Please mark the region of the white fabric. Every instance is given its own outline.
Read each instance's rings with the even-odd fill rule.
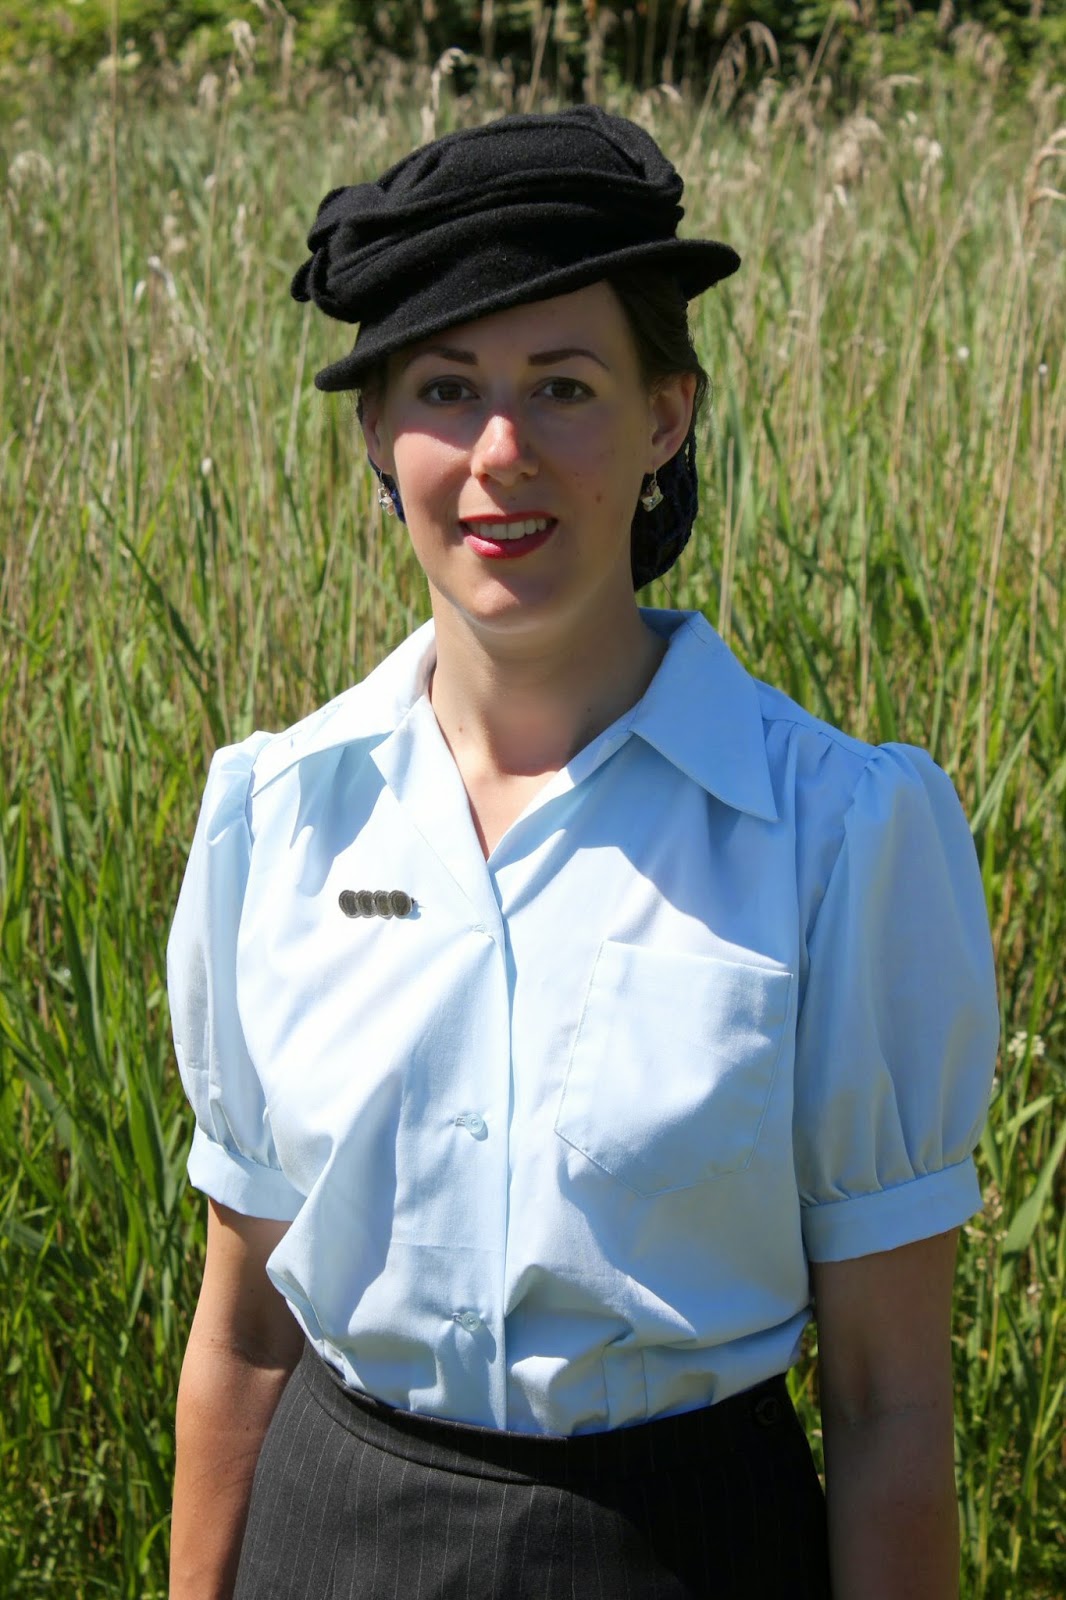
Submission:
[[[974,846],[950,782],[923,752],[895,744],[872,750],[750,678],[700,615],[645,612],[670,645],[646,696],[551,780],[484,861],[460,780],[424,691],[433,662],[433,626],[421,629],[364,681],[290,731],[221,750],[214,760],[168,950],[177,1058],[197,1123],[188,1169],[193,1183],[230,1208],[292,1222],[269,1272],[317,1348],[354,1384],[395,1405],[460,1421],[557,1434],[605,1429],[717,1401],[789,1366],[809,1312],[808,1264],[888,1249],[957,1226],[981,1205],[971,1154],[985,1115],[998,1037],[992,958]],[[337,903],[343,889],[405,889],[417,905],[407,919],[347,918]]]

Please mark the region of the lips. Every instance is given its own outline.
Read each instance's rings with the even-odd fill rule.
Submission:
[[[557,525],[556,519],[540,514],[532,513],[522,517],[486,517],[461,522],[465,544],[477,555],[490,560],[513,559],[529,554],[538,549],[551,538]]]

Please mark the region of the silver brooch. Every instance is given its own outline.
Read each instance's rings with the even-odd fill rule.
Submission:
[[[391,891],[381,890],[371,891],[346,889],[340,893],[338,902],[341,910],[345,915],[352,918],[361,917],[404,918],[409,916],[415,908],[415,901],[406,891],[395,889]]]

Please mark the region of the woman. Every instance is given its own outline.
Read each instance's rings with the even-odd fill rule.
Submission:
[[[179,1390],[171,1596],[719,1596],[747,1600],[944,1600],[958,1585],[949,1327],[956,1229],[980,1205],[973,1165],[997,1041],[992,961],[974,850],[950,783],[921,751],[853,741],[747,675],[700,616],[639,610],[633,590],[674,562],[696,513],[692,420],[706,382],[688,339],[684,302],[740,264],[726,245],[676,239],[681,180],[635,125],[585,107],[553,116],[511,118],[436,141],[371,183],[326,196],[293,294],[361,327],[352,354],[317,376],[319,388],[359,390],[362,429],[386,506],[400,511],[429,585],[433,617],[363,682],[282,736],[257,735],[215,756],[171,938],[170,980],[177,1055],[197,1120],[189,1175],[209,1196],[208,1257]],[[827,1505],[783,1381],[814,1303],[817,1312]]]

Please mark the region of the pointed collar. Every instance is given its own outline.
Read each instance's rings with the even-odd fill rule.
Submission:
[[[434,660],[434,629],[431,620],[420,627],[363,679],[289,729],[274,736],[255,759],[253,796],[300,760],[324,751],[360,741],[377,741],[391,734],[425,692]]]
[[[668,641],[668,649],[647,692],[619,722],[724,804],[766,820],[777,820],[778,814],[771,783],[757,685],[700,612],[642,610],[646,623]],[[429,621],[413,633],[366,678],[264,746],[255,763],[253,795],[302,758],[361,740],[382,741],[398,727],[425,691],[434,658],[434,628]]]
[[[730,807],[775,822],[779,814],[771,784],[758,686],[703,616],[697,612],[643,610],[645,622],[669,641],[667,652],[648,690],[629,715],[629,729],[702,787]]]

